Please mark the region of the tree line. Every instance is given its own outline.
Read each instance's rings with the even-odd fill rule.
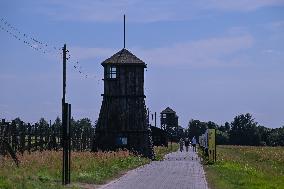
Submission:
[[[220,145],[230,144],[235,145],[240,145],[263,146],[267,145],[270,146],[284,146],[284,126],[277,128],[268,128],[259,124],[253,117],[250,113],[245,113],[247,114],[242,114],[235,117],[231,123],[227,122],[223,125],[219,125],[211,121],[205,122],[197,120],[191,119],[188,124],[188,128],[186,130],[187,135],[191,138],[194,136],[198,137],[206,131],[206,129],[216,129],[216,143]]]

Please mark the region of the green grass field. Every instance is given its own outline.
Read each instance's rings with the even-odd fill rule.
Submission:
[[[260,147],[238,146],[217,146],[217,162],[214,164],[208,164],[205,162],[205,169],[207,177],[208,182],[211,189],[284,189],[284,147]]]
[[[46,188],[63,188],[61,184],[61,170],[62,152],[48,151],[41,152],[34,152],[30,154],[27,153],[22,156],[18,155],[20,162],[20,166],[18,169],[10,157],[0,158],[0,189],[4,189],[17,188],[21,189]],[[126,151],[119,151],[117,152],[112,152],[106,153],[100,152],[96,153],[86,152],[72,152],[71,159],[72,157],[71,170],[71,183],[78,183],[101,184],[119,176],[127,171],[150,162],[149,159],[136,156]],[[174,144],[172,150],[169,144],[169,148],[163,147],[155,147],[154,150],[159,160],[167,153],[177,150],[177,144]],[[72,188],[79,188],[74,184]]]

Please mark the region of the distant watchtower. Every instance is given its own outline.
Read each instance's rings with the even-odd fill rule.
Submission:
[[[147,123],[147,114],[145,106],[144,83],[144,69],[146,68],[146,64],[126,49],[124,47],[123,49],[101,63],[104,68],[104,90],[103,99],[98,120],[95,131],[95,141],[94,146],[95,150],[114,150],[120,148],[126,148],[137,152],[147,157],[153,158],[153,149],[151,135],[151,131]]]
[[[168,131],[172,136],[173,136],[177,135],[178,123],[178,116],[177,116],[175,111],[168,107],[160,113],[161,119],[160,117],[161,129]]]

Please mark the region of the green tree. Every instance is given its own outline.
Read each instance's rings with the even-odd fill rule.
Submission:
[[[52,125],[54,131],[59,134],[60,132],[61,134],[61,124],[62,126],[61,119],[58,117],[57,117]]]
[[[222,124],[218,129],[219,130],[223,132],[229,133],[230,129],[230,123],[226,122],[225,123],[224,127]]]
[[[52,125],[52,145],[57,149],[59,146],[60,144],[62,147],[61,141],[62,143],[61,138],[62,129],[61,125],[62,127],[61,119],[58,117],[57,117]]]
[[[226,132],[218,130],[216,130],[216,144],[221,145],[229,144],[229,134]]]
[[[38,121],[39,126],[43,127],[44,128],[50,127],[49,126],[49,125],[47,121],[43,118],[40,118],[39,123]]]
[[[22,120],[18,117],[13,120],[14,121],[16,125],[20,125],[22,122]]]
[[[191,119],[188,124],[188,133],[190,138],[193,138],[191,137],[195,136],[197,140],[198,138],[198,137],[204,133],[205,133],[205,132],[208,127],[206,122],[202,122],[198,120],[195,120]]]
[[[205,124],[207,124],[207,128],[210,129],[217,129],[218,127],[219,126],[215,123],[211,121],[209,121]]]
[[[269,145],[269,140],[268,136],[269,138],[269,132],[270,134],[271,130],[270,128],[267,128],[263,126],[258,126],[258,130],[261,137],[260,145]]]
[[[283,126],[280,128],[271,129],[271,130],[268,135],[267,138],[268,138],[267,142],[268,140],[268,145],[275,146],[284,146],[284,126]]]
[[[231,124],[230,136],[230,140],[232,144],[241,145],[259,145],[261,137],[259,132],[257,126],[258,123],[254,121],[251,114],[247,113],[248,114],[242,114],[235,117],[233,122]]]
[[[49,125],[47,121],[43,118],[40,118],[39,123],[38,121],[38,126],[39,142],[39,146],[41,151],[45,149],[44,148],[48,145],[49,139]]]

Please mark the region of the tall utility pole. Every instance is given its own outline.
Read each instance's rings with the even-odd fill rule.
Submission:
[[[71,104],[69,104],[65,102],[66,88],[66,67],[67,57],[66,55],[68,51],[66,48],[66,44],[65,43],[63,49],[62,47],[63,53],[63,88],[62,107],[62,137],[63,157],[62,176],[62,184],[65,185],[70,183],[70,166],[71,148],[70,127],[71,109]]]
[[[65,43],[64,46],[62,50],[63,50],[63,95],[62,102],[63,108],[65,103],[66,87],[66,64],[67,60],[66,56],[67,52],[66,45]]]

